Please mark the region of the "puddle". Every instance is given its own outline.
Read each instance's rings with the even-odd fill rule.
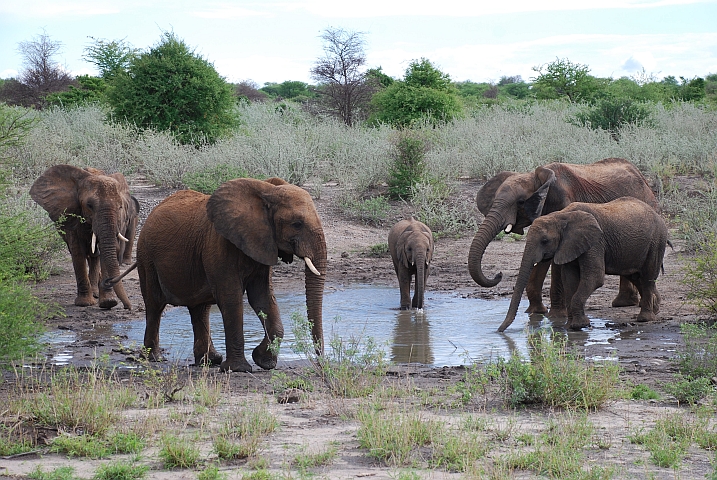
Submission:
[[[326,292],[324,298],[324,334],[328,349],[332,336],[339,336],[344,340],[370,337],[385,350],[390,360],[395,363],[417,363],[434,366],[456,366],[479,360],[508,356],[513,349],[527,356],[526,323],[531,329],[552,325],[541,316],[534,320],[522,312],[503,334],[496,331],[503,320],[511,299],[491,300],[463,298],[456,294],[445,292],[426,292],[426,307],[422,313],[398,310],[399,292],[397,288],[368,285],[353,285],[347,288]],[[162,319],[160,331],[160,343],[170,361],[193,363],[192,349],[193,337],[188,311],[185,307],[167,307]],[[280,354],[280,362],[306,359],[303,355],[292,350],[294,344],[292,312],[306,313],[304,293],[294,294],[276,294],[284,326],[285,335]],[[606,327],[603,320],[591,319],[593,328],[585,331],[567,332],[570,342],[578,345],[605,344],[616,339],[618,331]],[[251,350],[264,338],[261,324],[249,306],[245,303],[245,321],[246,357],[251,363]],[[144,318],[136,321],[114,324],[114,335],[126,335],[126,344],[142,345],[145,326]],[[210,315],[212,335],[217,350],[224,355],[224,335],[221,314],[215,306]],[[519,310],[527,308],[527,299]]]

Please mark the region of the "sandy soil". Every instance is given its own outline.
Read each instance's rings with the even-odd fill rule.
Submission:
[[[698,319],[692,306],[685,302],[686,290],[680,281],[685,260],[681,252],[681,242],[673,240],[674,250],[668,249],[664,264],[665,272],[658,282],[663,304],[657,322],[636,324],[637,307],[611,308],[609,304],[617,291],[618,277],[608,277],[604,286],[592,295],[588,303],[588,315],[608,319],[611,326],[620,329],[620,340],[611,344],[623,370],[622,377],[629,382],[648,385],[659,390],[661,385],[671,380],[676,369],[670,360],[680,343],[679,324]],[[319,449],[333,441],[338,442],[339,457],[331,466],[318,468],[314,472],[327,478],[395,478],[402,468],[386,466],[370,458],[360,449],[356,438],[357,422],[344,419],[343,415],[355,408],[356,402],[318,395],[290,404],[271,403],[270,408],[280,420],[281,428],[268,439],[264,454],[270,457],[272,471],[286,472],[293,469],[287,462],[297,449]],[[385,243],[390,226],[405,214],[405,206],[395,202],[392,217],[380,226],[367,225],[341,214],[333,201],[339,191],[337,186],[323,185],[316,203],[324,225],[329,257],[328,289],[352,283],[372,283],[396,287],[396,298],[398,303],[398,287],[390,257],[370,255],[370,246]],[[143,304],[136,272],[130,274],[123,283],[135,308],[130,311],[116,307],[108,312],[95,307],[74,307],[75,283],[69,256],[50,279],[37,285],[35,291],[41,298],[60,303],[67,316],[51,319],[48,329],[66,329],[77,333],[78,340],[69,346],[76,364],[88,364],[99,355],[107,354],[113,364],[132,362],[136,353],[122,349],[122,339],[109,336],[107,326],[119,322],[143,318]],[[502,271],[504,280],[493,289],[482,289],[471,280],[467,268],[467,254],[472,235],[461,238],[440,238],[436,243],[432,272],[427,285],[428,290],[456,291],[466,296],[491,299],[511,295],[524,243],[513,241],[493,241],[486,252],[484,267],[487,274]],[[676,478],[674,471],[649,465],[649,454],[626,439],[627,433],[637,425],[649,425],[661,416],[682,407],[666,398],[658,402],[616,401],[590,417],[601,433],[611,438],[609,453],[590,452],[590,462],[598,465],[604,460],[620,466],[625,478]],[[525,410],[518,411],[484,410],[485,405],[469,404],[458,409],[428,408],[426,415],[455,423],[460,415],[470,412],[487,416],[495,427],[518,421],[523,427],[536,429],[556,412]],[[463,377],[464,367],[393,367],[386,382],[407,382],[425,391],[445,390]],[[44,452],[43,455],[0,460],[0,478],[28,473],[39,464],[46,470],[72,462],[80,476],[89,477],[99,461],[71,461],[62,456]],[[270,373],[255,367],[254,374],[229,374],[226,387],[233,393],[231,402],[264,394],[274,394]],[[275,268],[274,283],[276,291],[303,291],[303,263],[296,263]],[[133,193],[141,203],[141,219],[171,191],[154,187],[136,178],[130,179]],[[692,448],[677,478],[702,478],[710,471],[710,453]],[[154,456],[150,478],[196,478],[196,472],[163,472]],[[248,468],[244,461],[221,467],[231,478],[240,478]],[[459,195],[472,199],[480,185],[479,181],[467,180],[461,184]],[[460,478],[461,474],[451,474],[438,470],[425,470],[421,478]],[[579,346],[586,355],[604,355],[604,345]],[[290,373],[302,366],[283,363],[279,367]],[[530,472],[517,472],[515,478],[535,478]],[[14,383],[14,377],[6,375],[5,390]],[[547,298],[548,280],[543,289]],[[143,453],[143,457],[152,458],[152,453]]]

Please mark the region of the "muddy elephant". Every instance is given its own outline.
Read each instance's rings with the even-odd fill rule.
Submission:
[[[398,278],[400,289],[400,306],[403,311],[412,308],[423,309],[425,285],[429,275],[429,269],[433,254],[434,244],[432,233],[429,227],[417,220],[412,218],[399,221],[391,228],[388,238],[388,244],[394,267]],[[415,288],[413,300],[410,299],[410,291],[412,278],[415,274]]]
[[[276,368],[277,354],[273,346],[283,338],[284,331],[272,286],[272,266],[278,263],[279,258],[288,263],[296,256],[305,260],[305,282],[308,319],[312,324],[312,335],[318,354],[323,350],[322,307],[327,258],[325,239],[321,222],[311,197],[305,190],[276,178],[265,181],[241,178],[223,183],[211,196],[190,190],[180,191],[168,197],[153,210],[147,218],[137,241],[137,268],[146,311],[146,325],[144,344],[153,359],[160,359],[159,331],[162,312],[167,304],[188,307],[194,334],[193,350],[196,363],[220,364],[221,371],[251,372],[252,368],[244,355],[243,296],[246,291],[249,304],[261,320],[265,333],[263,340],[252,352],[253,362],[265,369]],[[225,330],[226,360],[215,349],[210,334],[209,311],[214,303],[220,309]]]
[[[99,297],[99,308],[109,309],[118,304],[114,292],[127,310],[132,308],[121,281],[110,285],[107,280],[118,275],[120,265],[131,261],[134,240],[137,227],[140,206],[136,198],[130,195],[128,184],[121,173],[108,174],[92,167],[84,169],[69,165],[57,165],[47,169],[34,183],[30,190],[30,197],[46,210],[58,229],[70,252],[77,285],[77,295],[73,304],[80,306],[95,305],[95,297]]]
[[[488,245],[500,231],[522,233],[539,216],[561,210],[574,202],[603,203],[628,195],[638,198],[659,212],[659,205],[645,178],[635,166],[625,159],[609,158],[587,165],[554,163],[539,167],[529,173],[501,172],[492,178],[478,191],[476,199],[477,207],[485,217],[474,237],[469,251],[468,264],[470,274],[476,283],[484,287],[493,287],[503,279],[501,271],[491,279],[486,277],[482,269],[483,256]],[[546,262],[533,269],[526,291],[529,302],[528,313],[544,313],[549,312],[542,300],[542,285],[551,263]],[[551,308],[548,316],[564,316],[566,307],[565,300],[560,289],[561,266],[553,265],[550,293]],[[638,304],[638,292],[627,278],[621,278],[619,295],[613,300],[612,306],[629,306]]]
[[[567,304],[567,327],[574,330],[589,326],[589,320],[585,314],[584,307],[589,296],[602,285],[606,274],[619,275],[630,280],[640,293],[640,311],[637,317],[638,322],[654,320],[659,310],[660,299],[655,282],[662,268],[664,255],[668,239],[668,230],[662,217],[649,205],[632,197],[623,197],[604,204],[574,202],[561,211],[542,216],[534,221],[526,237],[526,243],[510,306],[504,322],[499,328],[501,332],[511,324],[515,317],[522,293],[535,266],[551,262],[562,266],[562,285]]]

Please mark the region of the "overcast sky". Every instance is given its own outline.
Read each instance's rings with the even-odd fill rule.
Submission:
[[[425,57],[455,81],[496,82],[503,76],[519,75],[527,81],[536,76],[532,68],[562,58],[588,66],[593,76],[619,78],[643,71],[660,79],[667,75],[691,77],[717,73],[717,0],[489,0],[421,0],[403,1],[381,0],[254,0],[199,1],[177,0],[1,0],[0,5],[0,78],[14,77],[22,68],[22,59],[17,50],[19,42],[31,40],[43,31],[63,47],[57,59],[74,75],[97,73],[93,66],[82,59],[83,49],[95,39],[124,40],[136,48],[147,49],[159,42],[163,31],[172,31],[209,62],[231,83],[249,79],[259,84],[297,80],[313,84],[308,71],[322,52],[321,32],[329,26],[364,33],[367,67],[382,67],[385,73],[401,79],[410,61]]]

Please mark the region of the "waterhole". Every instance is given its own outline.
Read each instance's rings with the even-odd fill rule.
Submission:
[[[399,310],[399,289],[370,285],[352,285],[346,288],[327,290],[323,301],[325,343],[328,349],[339,339],[344,344],[356,342],[364,346],[369,338],[386,352],[388,359],[397,364],[416,363],[433,366],[453,366],[500,357],[507,358],[512,350],[528,355],[526,328],[542,328],[551,323],[539,320],[530,320],[527,314],[519,313],[512,325],[503,333],[496,332],[507,312],[510,299],[490,300],[467,298],[448,292],[426,292],[424,312]],[[167,307],[161,320],[160,343],[168,360],[181,363],[193,363],[192,345],[193,335],[188,310],[184,307]],[[297,312],[305,316],[306,310],[304,293],[276,294],[285,332],[279,356],[280,363],[306,359],[305,355],[296,351],[292,314]],[[604,320],[591,319],[593,328],[567,334],[570,342],[580,345],[600,343],[606,345],[606,357],[610,351],[609,342],[619,336],[617,331],[606,327]],[[244,312],[244,328],[246,343],[246,357],[251,363],[251,350],[260,342],[264,334],[259,320],[245,301]],[[126,336],[125,342],[142,344],[145,326],[144,318],[136,321],[114,324],[114,334]],[[218,309],[213,306],[210,316],[211,331],[215,346],[220,353],[225,354],[222,317]],[[518,310],[522,312],[527,306],[527,299]]]

